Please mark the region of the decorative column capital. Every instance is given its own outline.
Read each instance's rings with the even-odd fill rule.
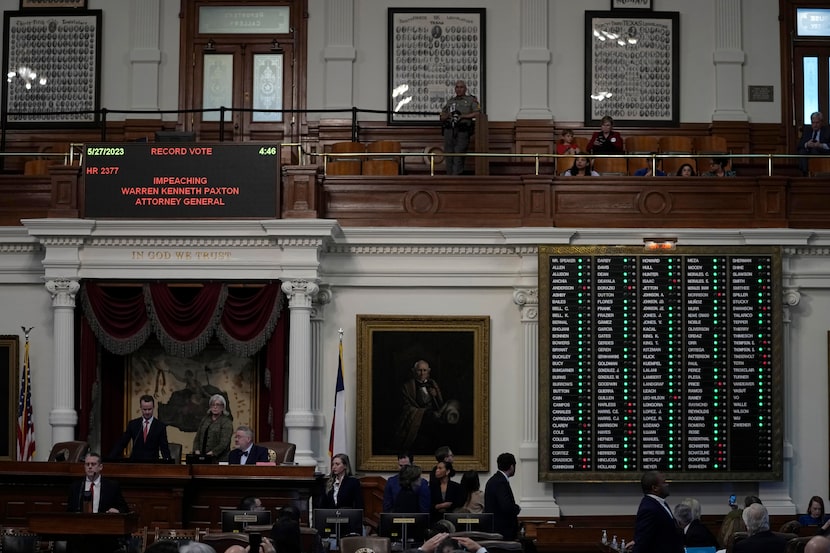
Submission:
[[[801,297],[800,289],[797,287],[785,287],[783,291],[783,301],[785,306],[792,307],[799,305]]]
[[[289,280],[282,283],[281,288],[289,300],[289,308],[311,308],[312,299],[319,292],[319,287],[317,283],[306,280]]]
[[[333,294],[330,285],[319,285],[319,288],[313,300],[311,316],[312,320],[322,320],[325,305],[329,304],[332,300]]]
[[[50,279],[44,284],[47,290],[51,294],[53,307],[66,307],[75,308],[75,297],[80,288],[80,284],[77,280],[67,279]]]
[[[521,315],[521,319],[523,323],[532,322],[538,322],[538,303],[539,301],[537,288],[529,288],[515,287],[513,293],[513,302],[519,306]]]

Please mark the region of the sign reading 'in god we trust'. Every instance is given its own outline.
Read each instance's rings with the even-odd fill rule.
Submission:
[[[87,144],[84,151],[85,206],[84,217],[96,218],[274,218],[279,216],[278,194],[279,178],[279,147],[248,144],[213,144],[197,143],[187,144],[145,143],[115,144]]]
[[[611,0],[611,9],[645,9],[649,10],[652,9],[652,0]]]

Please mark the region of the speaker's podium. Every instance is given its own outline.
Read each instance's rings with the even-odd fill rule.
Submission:
[[[127,537],[138,529],[138,514],[133,512],[127,513],[86,513],[64,512],[36,512],[27,515],[29,529],[34,533],[51,540],[66,540],[68,552],[79,551],[107,553],[118,548],[120,538]]]

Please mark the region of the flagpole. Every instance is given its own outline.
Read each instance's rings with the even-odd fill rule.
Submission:
[[[343,339],[344,329],[339,327],[338,332],[339,337],[338,354],[338,366],[337,371],[333,415],[332,415],[329,445],[329,456],[332,457],[336,454],[341,453],[347,453],[346,448],[346,427],[345,392],[343,369]]]
[[[18,411],[17,444],[17,461],[31,461],[35,453],[35,441],[31,399],[31,381],[29,357],[30,341],[30,334],[34,326],[30,327],[20,326],[25,336],[23,373],[21,377]]]

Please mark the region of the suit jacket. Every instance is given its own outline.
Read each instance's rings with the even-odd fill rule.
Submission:
[[[401,492],[401,488],[398,474],[392,476],[388,479],[384,488],[384,494],[382,504],[382,512],[405,512],[394,509],[398,496]],[[405,511],[408,512],[419,512],[428,513],[430,509],[430,487],[426,480],[422,478],[417,490],[418,508],[413,511]]]
[[[99,495],[99,506],[96,512],[100,513],[104,513],[111,508],[115,508],[122,513],[126,513],[129,509],[120,489],[118,482],[101,476],[99,480],[99,484],[96,488],[95,493]],[[83,492],[85,487],[86,477],[82,479],[77,479],[71,483],[67,504],[67,512],[83,512]]]
[[[268,462],[269,458],[268,449],[264,447],[253,444],[250,451],[245,464],[250,465],[254,465],[258,462]],[[242,450],[236,448],[229,453],[228,458],[228,464],[241,464]]]
[[[442,497],[440,486],[440,481],[434,479],[434,483],[430,484],[430,513],[431,515],[430,520],[432,524],[443,518],[443,513],[434,508],[435,505],[448,501],[453,504],[443,512],[452,512],[464,504],[466,497],[464,490],[459,483],[450,480],[443,498]]]
[[[166,460],[170,459],[169,445],[167,435],[166,424],[154,417],[151,422],[145,443],[143,435],[143,418],[140,417],[129,421],[126,430],[110,453],[110,458],[121,458],[124,450],[128,443],[132,442],[132,449],[129,459],[133,461],[156,461],[160,458]]]
[[[806,125],[803,130],[801,138],[798,144],[798,153],[824,153],[830,155],[830,149],[820,150],[813,149],[809,151],[805,146],[806,142],[810,141],[813,137],[814,132],[811,125]],[[819,143],[830,145],[830,126],[824,125],[819,131]]]
[[[768,530],[759,532],[735,543],[733,550],[734,553],[785,553],[787,545],[787,538],[775,534]]]
[[[683,539],[685,547],[708,547],[713,546],[717,549],[720,548],[717,540],[710,530],[699,520],[693,520],[689,525],[684,534]]]
[[[502,535],[504,540],[515,540],[517,536],[519,527],[518,520],[518,515],[521,509],[516,502],[508,479],[501,471],[497,471],[486,483],[484,495],[484,513],[493,513],[494,525],[494,531]]]
[[[684,553],[683,538],[674,518],[666,508],[653,497],[647,495],[642,498],[637,513],[635,525],[633,553]]]
[[[333,498],[333,490],[324,493],[321,497],[318,503],[318,508],[347,508],[364,509],[363,500],[360,482],[355,478],[351,476],[346,476],[342,480],[338,494],[336,504]]]

